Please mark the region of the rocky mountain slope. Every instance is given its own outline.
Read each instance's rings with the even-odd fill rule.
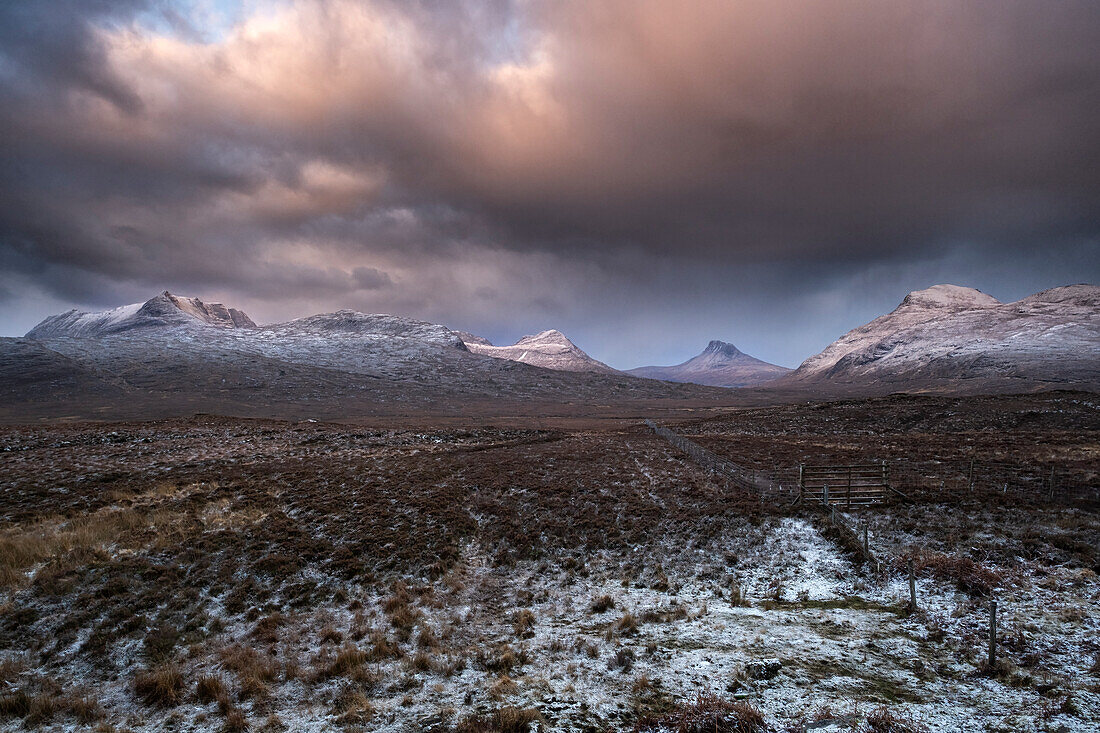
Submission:
[[[1063,385],[1093,389],[1100,388],[1100,287],[1082,284],[1049,289],[1010,303],[1002,303],[979,290],[951,285],[938,285],[910,293],[896,309],[846,334],[776,383],[789,387],[819,386],[967,391],[1029,389]]]
[[[617,370],[591,357],[575,345],[562,332],[551,329],[532,336],[525,336],[511,346],[493,346],[485,339],[468,334],[464,334],[466,346],[471,352],[500,359],[504,359],[560,371],[618,374]]]
[[[723,341],[712,340],[703,352],[689,360],[674,366],[648,366],[625,370],[629,374],[645,378],[676,382],[687,382],[720,387],[742,387],[756,385],[779,377],[791,371],[787,368],[759,360],[742,352],[734,345]]]
[[[716,390],[690,385],[671,385],[633,378],[616,372],[563,372],[472,353],[458,333],[436,324],[389,315],[341,311],[258,327],[244,313],[218,304],[163,293],[146,302],[99,313],[71,312],[47,318],[21,339],[0,339],[0,421],[23,422],[42,418],[115,419],[162,417],[206,412],[242,416],[333,419],[353,419],[421,415],[460,420],[503,414],[582,415],[633,404],[641,415],[660,404],[714,404],[726,398]]]

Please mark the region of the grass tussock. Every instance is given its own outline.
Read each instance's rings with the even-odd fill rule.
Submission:
[[[623,635],[633,635],[637,633],[639,625],[639,621],[635,615],[627,611],[616,623],[615,627],[618,632]]]
[[[622,647],[608,660],[608,670],[620,670],[625,673],[630,672],[633,667],[635,660],[635,655],[632,649],[628,647]]]
[[[455,728],[455,733],[528,733],[533,730],[535,724],[539,724],[539,729],[545,729],[545,720],[541,714],[533,708],[521,708],[508,706],[500,709],[489,715],[471,715],[462,719]]]
[[[377,629],[372,631],[369,637],[370,647],[368,653],[368,661],[373,662],[379,662],[388,659],[399,659],[403,654],[400,645],[389,637],[382,631]]]
[[[257,622],[250,635],[252,639],[259,643],[268,644],[273,644],[277,642],[279,638],[278,630],[287,623],[287,618],[282,613],[276,612],[261,619]]]
[[[337,716],[336,722],[341,726],[362,725],[368,723],[376,715],[376,709],[367,697],[362,691],[348,687],[339,693],[334,703],[334,712]]]
[[[252,648],[237,644],[221,649],[220,656],[223,665],[236,675],[241,699],[261,698],[267,695],[270,684],[277,678],[279,667],[275,659]]]
[[[908,716],[903,716],[892,711],[885,707],[878,707],[867,716],[868,726],[873,733],[924,733],[927,729]]]
[[[529,661],[526,651],[522,649],[518,651],[505,644],[496,647],[488,652],[484,651],[478,653],[477,658],[478,667],[491,673],[501,675],[509,673],[514,669],[521,666]]]
[[[763,715],[755,707],[743,702],[730,702],[709,694],[701,694],[692,702],[678,706],[671,712],[657,716],[647,716],[638,721],[634,729],[635,733],[657,733],[663,731],[674,731],[681,733],[763,733],[767,728]]]
[[[601,595],[593,599],[589,607],[590,612],[594,614],[602,613],[614,608],[615,604],[613,598],[609,595]]]
[[[196,685],[196,695],[200,703],[216,702],[223,706],[228,707],[230,700],[227,686],[222,678],[216,675],[201,675],[198,679]]]
[[[147,705],[162,707],[174,707],[181,702],[184,683],[182,674],[176,665],[166,664],[158,667],[141,671],[135,676],[133,685],[135,694]]]
[[[516,636],[521,639],[533,637],[534,635],[535,617],[532,611],[524,609],[517,612],[513,619],[513,629]]]
[[[249,730],[249,724],[246,716],[242,710],[235,708],[226,712],[224,723],[221,730],[227,733],[242,733]]]
[[[321,678],[330,679],[337,677],[349,677],[366,664],[369,656],[367,652],[351,644],[346,644],[338,650],[331,662],[321,670]]]
[[[1002,581],[1001,576],[993,570],[968,558],[957,555],[949,555],[927,551],[917,551],[901,556],[896,560],[895,567],[899,570],[906,570],[908,560],[914,560],[914,569],[917,574],[927,574],[939,580],[952,583],[961,591],[978,596],[988,596]]]

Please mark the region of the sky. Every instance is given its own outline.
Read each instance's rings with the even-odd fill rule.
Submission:
[[[914,2],[746,0],[481,0],[0,0],[0,335],[19,336],[45,316],[71,308],[95,310],[148,299],[165,289],[242,308],[261,324],[342,308],[421,318],[509,343],[526,334],[557,327],[591,355],[619,368],[684,361],[718,338],[768,361],[793,367],[848,330],[894,308],[908,292],[944,282],[976,287],[1006,302],[1054,286],[1100,280],[1100,2],[988,0]]]

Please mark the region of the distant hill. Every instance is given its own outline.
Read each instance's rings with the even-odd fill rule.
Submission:
[[[626,370],[628,374],[645,378],[676,382],[687,382],[720,387],[740,387],[753,386],[776,378],[790,372],[788,368],[768,363],[743,353],[732,344],[714,339],[700,354],[676,366],[649,366]]]

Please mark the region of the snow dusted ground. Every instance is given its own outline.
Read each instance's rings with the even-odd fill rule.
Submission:
[[[770,730],[872,730],[868,716],[883,709],[914,731],[1095,731],[1100,723],[1100,584],[1080,544],[1095,524],[1093,509],[1064,506],[966,509],[928,502],[880,508],[866,514],[883,571],[854,566],[802,513],[729,495],[649,434],[498,431],[374,431],[349,427],[205,419],[185,423],[10,431],[3,437],[5,551],[31,535],[52,538],[57,551],[20,569],[27,581],[6,587],[0,603],[0,729],[179,731],[230,730],[231,712],[252,730],[450,731],[471,717],[510,708],[535,710],[545,718],[538,730],[631,730],[640,716],[662,713],[707,691],[760,710]],[[1003,668],[985,673],[987,598],[927,566],[918,576],[919,612],[909,615],[903,557],[916,549],[942,557],[977,557],[996,580]],[[136,678],[166,663],[182,678],[175,700],[158,702],[138,691]],[[1032,525],[1034,537],[1072,548],[1070,555],[1019,543],[1007,521]],[[429,572],[435,539],[453,536],[456,553],[439,572]],[[408,569],[388,559],[427,547],[425,564]],[[223,702],[197,692],[206,676],[224,684]],[[99,713],[80,725],[76,699],[93,701]],[[157,657],[160,639],[178,629],[183,635]],[[33,513],[47,496],[57,515]]]
[[[730,539],[736,555],[724,569],[715,565],[717,549],[676,554],[664,567],[672,587],[659,591],[638,577],[626,577],[611,557],[592,557],[587,577],[526,562],[508,569],[493,568],[487,556],[468,546],[460,568],[439,581],[419,605],[423,628],[432,628],[467,666],[450,676],[411,667],[409,657],[367,665],[375,685],[367,729],[379,731],[444,730],[464,713],[493,710],[504,704],[535,708],[549,719],[553,730],[629,729],[636,708],[649,702],[688,700],[705,690],[754,704],[778,730],[818,716],[838,721],[816,729],[843,729],[882,704],[918,728],[934,731],[1095,730],[1100,718],[1100,695],[1084,688],[1071,692],[1077,713],[1068,716],[1030,687],[977,675],[967,653],[981,656],[984,615],[966,596],[925,578],[919,582],[920,613],[910,617],[901,612],[908,594],[905,578],[887,575],[882,582],[854,568],[803,519],[787,518],[765,524],[758,536]],[[1040,644],[1051,669],[1083,686],[1089,661],[1075,640],[1097,635],[1098,583],[1079,574],[1036,584],[1024,573],[1002,598],[1002,630]],[[280,632],[280,656],[305,668],[334,653],[339,645],[318,643],[317,628],[329,627],[350,638],[357,623],[385,629],[388,594],[351,593],[364,604],[362,609],[326,608],[291,618]],[[269,705],[241,706],[274,729],[322,731],[334,728],[330,701],[348,684],[342,680],[314,683],[297,679],[272,686]],[[134,707],[127,683],[101,686],[98,697],[106,708],[133,709],[124,723],[137,731],[204,730],[214,723],[210,704],[184,703],[167,715]],[[502,674],[479,669],[471,656],[499,644],[523,651],[530,661]],[[228,626],[224,639],[252,646],[253,622]],[[526,609],[534,615],[533,636],[519,640],[513,626],[515,614]],[[215,660],[197,658],[185,663],[185,677],[220,672]],[[631,668],[610,669],[608,664],[624,649],[634,654]],[[618,621],[628,612],[640,620],[635,634],[617,630]],[[115,654],[137,666],[141,644],[135,642]],[[591,600],[606,594],[614,600],[613,608],[593,614]],[[1084,620],[1066,620],[1062,608],[1092,609]],[[748,605],[731,604],[729,580],[737,583]],[[640,680],[649,680],[653,691],[639,694]],[[49,730],[76,730],[78,726],[59,724]],[[664,618],[645,622],[647,610]]]

